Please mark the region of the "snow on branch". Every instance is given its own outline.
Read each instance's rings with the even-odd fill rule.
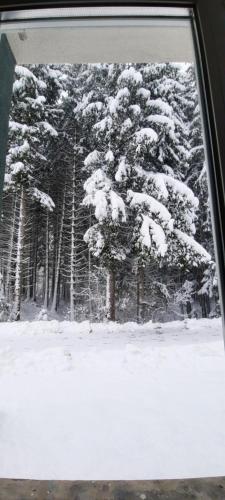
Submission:
[[[142,76],[140,72],[134,69],[136,68],[133,67],[131,67],[128,69],[123,70],[117,81],[118,83],[118,84],[125,80],[126,81],[130,81],[136,84],[138,84],[142,83]]]
[[[30,190],[31,197],[35,200],[39,202],[42,207],[45,208],[51,212],[52,212],[55,207],[55,205],[51,197],[47,194],[41,191],[37,188],[35,187]]]
[[[122,216],[122,221],[126,221],[125,205],[122,199],[112,188],[111,181],[100,168],[93,173],[85,183],[84,188],[87,194],[83,200],[83,204],[87,206],[93,205],[95,208],[95,216],[97,220],[102,221],[110,217],[113,221],[119,220],[119,217]]]
[[[112,214],[112,219],[115,221],[119,220],[119,216],[122,215],[122,221],[125,222],[126,220],[125,205],[122,199],[116,192],[112,190],[110,191],[110,195]]]
[[[23,135],[28,132],[29,132],[31,127],[30,127],[26,124],[21,124],[21,123],[10,120],[9,123],[9,131],[12,132],[16,133],[21,132],[21,135]]]
[[[159,98],[155,99],[148,99],[146,104],[148,107],[155,108],[168,117],[171,117],[173,112],[171,106],[166,102]]]
[[[156,132],[151,128],[142,128],[142,129],[135,133],[136,142],[140,144],[141,143],[145,141],[149,143],[152,143],[157,142],[158,138],[158,136]]]
[[[99,229],[98,224],[95,224],[86,231],[83,238],[85,242],[89,245],[90,250],[93,254],[95,257],[99,257],[104,249],[105,243],[104,237]]]
[[[41,122],[39,122],[38,125],[40,125],[45,131],[45,132],[50,134],[50,136],[55,137],[59,136],[58,135],[58,133],[52,125],[47,122],[43,121]]]
[[[199,203],[198,199],[195,197],[193,191],[184,183],[168,175],[164,174],[159,174],[162,178],[167,186],[168,187],[169,187],[176,193],[186,197],[187,201],[189,202],[196,208],[198,207]]]
[[[154,114],[147,116],[147,119],[150,123],[161,124],[165,125],[169,128],[174,131],[175,127],[174,121],[170,118],[166,116],[158,114]]]
[[[171,216],[171,215],[165,206],[150,195],[143,193],[135,192],[131,190],[128,190],[128,202],[130,202],[130,206],[133,207],[137,207],[146,206],[152,214],[158,215],[161,220],[167,224],[172,221]]]
[[[103,132],[107,129],[109,130],[112,126],[112,120],[111,116],[107,116],[98,122],[93,126],[93,129],[97,130],[97,132]]]
[[[11,164],[11,167],[10,172],[12,176],[18,175],[19,174],[23,172],[27,172],[28,168],[29,167],[25,166],[23,162],[19,161],[18,162]]]
[[[31,79],[36,82],[37,81],[37,77],[27,68],[23,66],[17,65],[16,65],[15,69],[15,73],[17,77],[22,78],[27,78]]]
[[[126,163],[126,157],[124,156],[123,155],[120,159],[119,163],[118,168],[115,175],[115,180],[118,182],[122,182],[126,180],[127,179],[127,175],[129,171],[129,167]]]
[[[95,150],[88,154],[84,161],[85,168],[86,167],[88,167],[94,165],[98,162],[100,157],[100,153],[96,150]]]
[[[196,254],[201,257],[201,258],[204,263],[208,263],[211,259],[211,255],[202,247],[202,245],[197,242],[190,236],[180,230],[176,229],[175,228],[174,232],[181,244],[189,248]]]
[[[137,91],[137,96],[139,96],[143,98],[144,99],[149,99],[150,95],[150,91],[147,89],[143,88],[139,88]]]
[[[92,113],[97,111],[97,112],[101,111],[103,107],[103,103],[101,101],[98,101],[91,103],[87,105],[85,109],[83,111],[83,116],[85,116]]]
[[[167,250],[166,236],[161,226],[154,221],[148,216],[143,214],[142,218],[143,220],[140,231],[140,239],[141,243],[149,249],[151,248],[151,238],[150,234],[152,235],[152,239],[155,243],[158,254],[163,257],[165,254]]]

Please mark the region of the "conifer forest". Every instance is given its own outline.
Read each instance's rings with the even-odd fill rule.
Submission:
[[[107,320],[122,322],[161,322],[192,318],[216,317],[220,315],[207,177],[207,170],[195,73],[193,65],[176,63],[154,64],[100,64],[16,66],[9,125],[9,135],[0,230],[0,321],[14,321],[23,319],[23,310],[30,305],[37,305],[39,313],[38,319],[60,318],[76,321],[101,322]]]

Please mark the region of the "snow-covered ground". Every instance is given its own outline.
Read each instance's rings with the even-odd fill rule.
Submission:
[[[55,321],[10,323],[0,324],[0,477],[48,479],[146,479],[225,475],[225,361],[221,320],[213,319],[138,326],[132,323],[121,325],[102,324],[94,326],[91,334],[87,322],[81,324]]]

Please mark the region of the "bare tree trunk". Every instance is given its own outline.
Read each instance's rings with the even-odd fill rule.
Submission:
[[[31,297],[34,302],[36,302],[37,274],[37,263],[38,243],[38,230],[39,232],[38,223],[38,219],[36,215],[35,220],[35,226],[33,234],[33,255],[32,274],[31,293]]]
[[[89,249],[88,256],[88,286],[89,304],[89,319],[91,323],[92,321],[92,295],[91,278],[91,253]]]
[[[111,321],[115,321],[115,274],[114,270],[110,269],[107,273],[107,277],[106,298],[106,315],[107,319]]]
[[[190,301],[187,301],[186,304],[186,309],[188,318],[191,318],[192,316],[192,305]]]
[[[74,154],[73,172],[72,177],[72,202],[71,225],[71,237],[70,260],[70,320],[73,321],[75,320],[74,295],[75,273],[75,252],[76,254],[75,245],[75,191],[76,185],[75,187],[76,177],[76,173],[75,152]]]
[[[49,214],[47,211],[46,226],[46,239],[45,258],[45,283],[44,302],[44,308],[46,309],[48,308],[49,292]]]
[[[51,300],[53,300],[55,284],[55,277],[56,271],[55,273],[56,268],[57,256],[57,247],[56,249],[58,239],[57,235],[58,221],[58,217],[57,217],[55,222],[54,223],[54,237],[53,254],[52,261],[52,265],[51,288]]]
[[[56,311],[57,305],[57,295],[59,282],[60,268],[61,261],[62,247],[63,229],[64,225],[65,209],[65,201],[66,187],[64,186],[63,198],[62,211],[61,218],[59,235],[58,250],[58,251],[55,274],[54,289],[53,299],[52,304],[51,310],[52,312]]]
[[[16,263],[15,284],[15,292],[14,313],[14,317],[15,321],[20,320],[21,312],[21,296],[22,274],[23,252],[24,235],[25,211],[25,196],[23,186],[21,189],[20,201],[19,224],[18,232],[17,249]]]
[[[92,313],[92,296],[91,277],[91,253],[89,249],[88,254],[88,286],[89,304],[89,332],[92,333],[92,324],[91,326],[93,314]],[[89,222],[89,227],[91,227],[91,213],[90,211]]]
[[[16,192],[15,198],[13,214],[13,220],[10,233],[10,236],[8,248],[9,250],[7,262],[6,277],[5,291],[7,300],[10,301],[11,297],[11,287],[10,289],[11,283],[12,263],[13,246],[15,229],[16,214],[17,208],[17,194]]]
[[[137,275],[137,321],[138,323],[142,323],[144,320],[144,298],[145,294],[144,289],[144,269],[142,266],[138,266]]]
[[[136,319],[137,323],[140,323],[140,290],[139,275],[137,270],[137,275],[136,292],[137,308],[137,312]]]

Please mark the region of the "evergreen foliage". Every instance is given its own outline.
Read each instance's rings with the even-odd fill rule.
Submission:
[[[113,320],[162,321],[179,318],[220,315],[210,214],[206,164],[196,83],[192,65],[167,64],[34,65],[27,67],[16,66],[9,129],[9,138],[1,228],[2,317],[20,320],[22,302],[33,301],[43,307],[45,319],[59,312],[72,320]]]

